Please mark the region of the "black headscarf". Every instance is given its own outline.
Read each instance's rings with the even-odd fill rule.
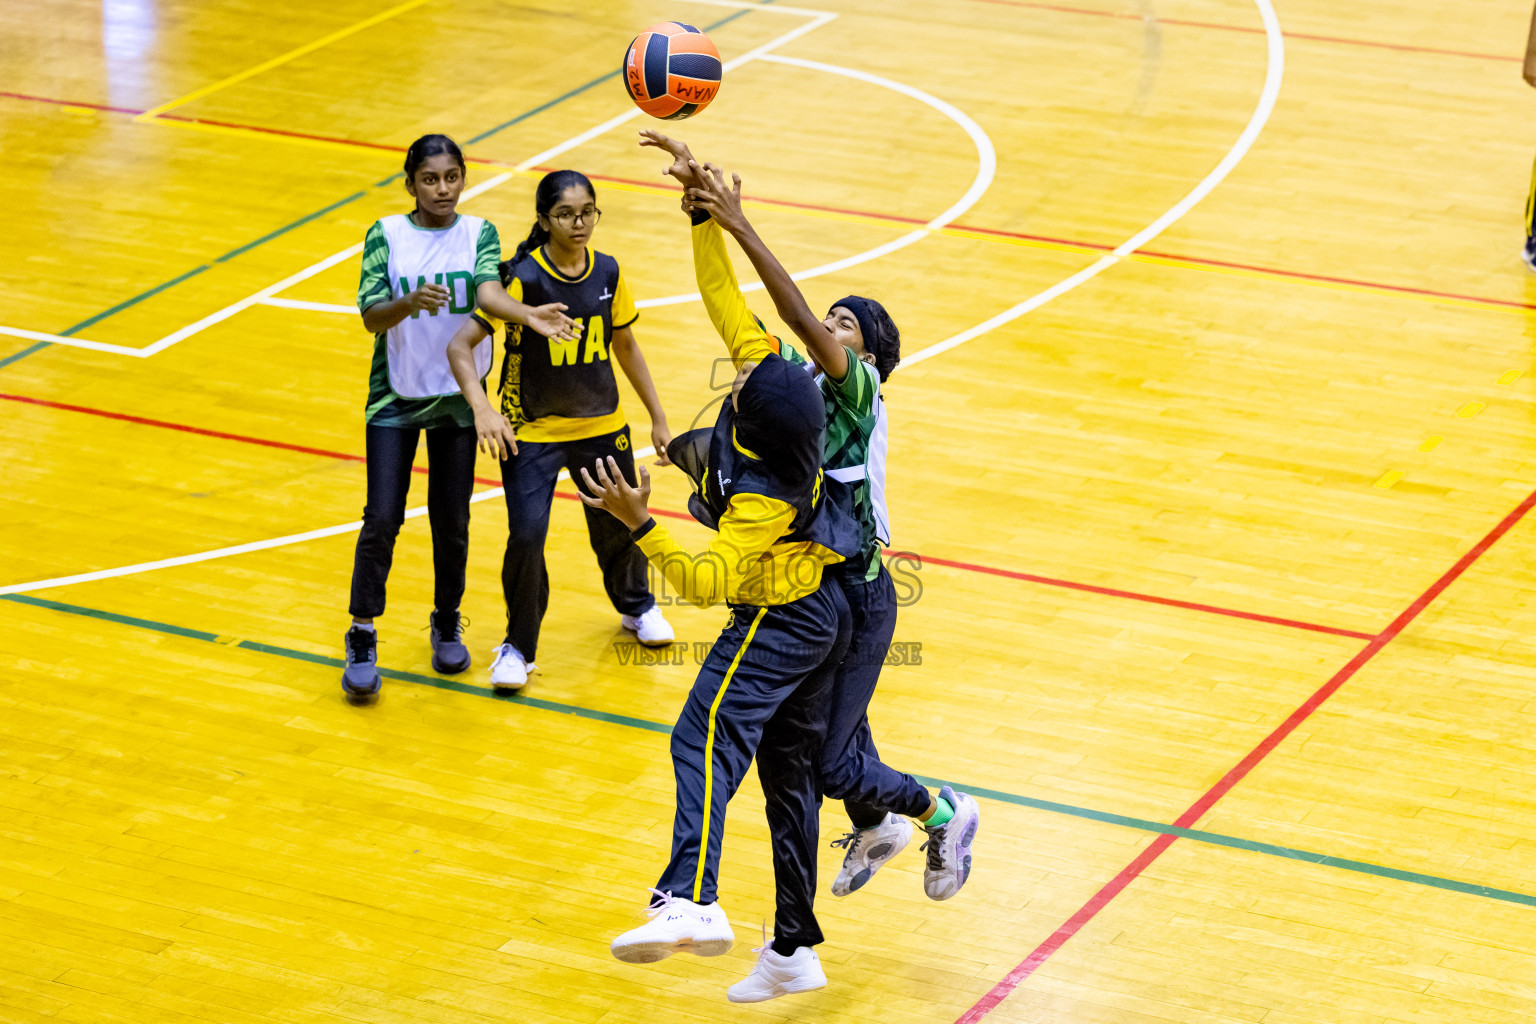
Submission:
[[[822,437],[826,424],[825,401],[809,373],[776,354],[768,354],[752,372],[736,397],[735,430],[738,443],[761,459],[780,482],[793,492],[810,486],[819,470],[822,457]]]
[[[872,300],[860,296],[850,295],[832,304],[828,311],[840,307],[848,309],[859,324],[865,349],[878,360],[880,355],[879,349],[881,337],[876,325],[873,307],[880,305]]]

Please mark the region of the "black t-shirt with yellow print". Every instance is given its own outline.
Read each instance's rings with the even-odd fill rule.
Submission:
[[[504,363],[500,386],[502,411],[512,423],[520,440],[535,442],[572,441],[620,431],[626,423],[619,401],[611,349],[614,332],[634,323],[639,314],[615,258],[588,248],[585,271],[578,277],[568,277],[554,267],[543,248],[530,253],[504,273],[506,287],[512,298],[534,306],[557,302],[567,305],[566,314],[581,326],[580,336],[573,340],[547,338],[518,324],[506,324]]]

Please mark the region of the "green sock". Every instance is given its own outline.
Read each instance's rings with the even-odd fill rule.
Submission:
[[[937,808],[931,817],[921,823],[926,827],[938,827],[947,823],[954,817],[955,809],[944,797],[935,797]]]

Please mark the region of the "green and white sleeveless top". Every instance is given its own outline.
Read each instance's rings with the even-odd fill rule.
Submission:
[[[367,422],[383,426],[473,426],[473,415],[454,378],[445,354],[449,341],[475,310],[477,288],[483,281],[499,281],[500,242],[495,227],[485,219],[460,214],[448,228],[432,229],[416,226],[407,215],[392,215],[375,222],[365,237],[358,301],[359,310],[402,296],[429,282],[443,285],[450,293],[449,303],[435,311],[415,313],[376,337],[366,416]],[[489,373],[493,346],[484,344],[475,347],[476,370],[482,379]]]
[[[862,573],[864,579],[873,579],[880,571],[882,549],[890,543],[891,529],[885,494],[885,468],[887,449],[887,417],[877,369],[847,349],[849,369],[843,381],[835,381],[823,372],[816,379],[827,403],[827,424],[824,445],[824,464],[827,476],[853,487],[863,544],[861,559],[851,559],[847,570]]]
[[[848,372],[841,382],[816,372],[815,380],[823,395],[827,420],[823,445],[823,466],[827,476],[851,487],[861,531],[861,554],[838,567],[855,579],[872,580],[881,572],[883,548],[890,543],[891,528],[885,493],[885,467],[887,452],[887,419],[878,371],[847,347]],[[778,338],[780,356],[815,373],[815,367],[795,346]]]

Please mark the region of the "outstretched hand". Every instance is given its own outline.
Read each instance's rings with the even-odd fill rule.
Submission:
[[[579,338],[581,328],[563,312],[569,307],[562,303],[550,303],[545,305],[530,308],[527,317],[527,324],[543,336],[560,339],[569,340]]]
[[[582,500],[588,507],[604,509],[621,521],[631,530],[637,529],[650,519],[648,504],[651,487],[648,471],[643,463],[636,462],[640,484],[638,489],[629,484],[611,455],[606,460],[600,459],[595,462],[596,480],[584,466],[579,470],[587,491],[578,491]]]
[[[659,148],[672,156],[673,162],[663,170],[663,174],[672,176],[686,189],[696,183],[695,164],[688,146],[679,140],[673,139],[655,130],[646,129],[640,132],[641,146]]]
[[[701,166],[690,160],[689,167],[696,177],[697,183],[685,190],[684,208],[704,209],[726,231],[736,235],[747,230],[750,226],[741,207],[741,178],[733,173],[731,177],[732,184],[727,187],[722,169],[710,162]]]

